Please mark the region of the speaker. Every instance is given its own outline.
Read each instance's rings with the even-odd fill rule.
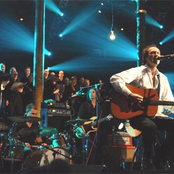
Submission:
[[[72,118],[68,116],[50,116],[52,117],[48,116],[47,125],[48,127],[52,127],[57,128],[57,129],[59,132],[63,132],[64,130],[68,130],[70,129],[69,125],[66,124],[66,121],[70,120]]]
[[[104,173],[109,173],[109,172],[106,166],[104,165],[93,165],[77,164],[73,164],[75,165],[70,165],[70,173],[99,173],[97,174]]]

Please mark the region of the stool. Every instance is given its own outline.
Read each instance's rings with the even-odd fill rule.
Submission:
[[[137,158],[137,153],[140,147],[143,142],[142,134],[141,133],[135,149],[131,164],[130,169],[132,172],[135,160],[136,156]],[[154,144],[152,148],[153,148],[152,151],[154,157],[155,155],[155,146],[156,146],[160,147],[161,145],[160,141],[156,133],[155,136],[155,140]],[[142,171],[144,168],[144,147],[143,147],[140,161],[141,169]],[[165,161],[165,169],[168,170],[166,169],[170,168],[170,166],[169,161]]]

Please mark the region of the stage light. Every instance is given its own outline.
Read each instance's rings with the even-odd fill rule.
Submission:
[[[114,17],[113,4],[112,5],[112,17],[111,15],[112,19],[111,28],[110,40],[115,40],[116,37],[114,31]]]
[[[20,20],[21,21],[23,21],[25,19],[21,17]]]
[[[52,1],[54,0],[47,0],[46,3],[46,8],[52,11],[61,16],[63,16],[63,14],[59,8],[56,4],[56,3]]]
[[[63,35],[61,34],[59,34],[59,37],[63,37]]]
[[[110,39],[111,40],[115,40],[116,37],[113,30],[111,30]]]
[[[159,42],[160,45],[163,45],[163,42]]]
[[[103,5],[105,4],[101,2],[102,7]]]
[[[123,27],[119,30],[124,31],[124,28]]]
[[[98,13],[102,13],[101,10],[98,10]]]
[[[51,56],[51,52],[50,52],[46,49],[45,48],[44,54],[48,56]]]
[[[47,52],[49,53],[46,55],[51,56],[51,52]]]
[[[174,37],[174,30],[173,30],[161,41],[162,43],[163,44],[173,39]]]
[[[61,16],[64,16],[64,13],[61,13]]]
[[[163,29],[163,25],[160,25],[160,29]]]

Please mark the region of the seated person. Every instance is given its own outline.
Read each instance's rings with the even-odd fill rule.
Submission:
[[[32,103],[28,104],[26,108],[25,118],[26,116],[28,120],[26,123],[25,121],[17,124],[15,131],[16,132],[16,136],[17,140],[23,143],[24,143],[24,160],[27,155],[31,152],[32,152],[31,146],[34,145],[38,145],[38,146],[42,144],[42,145],[46,145],[43,141],[41,137],[39,137],[39,122],[38,124],[39,119],[38,117],[38,121],[36,117],[37,115],[37,110],[36,106]],[[28,119],[29,118],[31,119]]]

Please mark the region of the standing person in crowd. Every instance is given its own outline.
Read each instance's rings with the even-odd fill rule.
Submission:
[[[49,69],[47,67],[44,71],[44,82],[48,80],[49,78]]]
[[[13,106],[10,104],[10,100],[11,101],[13,100],[14,102],[14,92],[15,91],[11,90],[11,88],[15,82],[18,82],[18,73],[15,67],[12,67],[10,70],[10,78],[9,82],[6,86],[5,88],[4,95],[6,110],[7,115],[11,115],[12,113],[12,111],[10,105]]]
[[[25,69],[25,74],[23,77],[22,76],[20,81],[24,83],[27,83],[29,80],[29,78],[31,74],[31,69],[28,65]]]
[[[51,75],[48,74],[50,74],[48,69],[45,69],[44,72],[44,97],[43,95],[44,100],[53,99],[53,100],[57,99],[57,95],[59,94],[59,89],[57,88],[56,77],[54,72],[51,72]]]
[[[5,113],[4,114],[5,110],[5,106],[4,93],[5,88],[8,83],[9,79],[10,78],[8,73],[6,73],[6,68],[5,64],[1,63],[0,66],[0,115],[4,115]]]
[[[23,98],[23,107],[25,113],[25,109],[28,104],[33,102],[33,76],[31,72],[31,69],[28,65],[25,69],[25,75],[22,77],[21,78],[20,82],[24,83],[24,87]]]
[[[57,84],[58,83],[59,84],[63,84],[64,82],[64,71],[60,70],[58,74]]]
[[[33,76],[31,73],[28,78],[28,80],[25,84],[24,82],[24,90],[23,94],[24,92],[23,97],[23,107],[25,113],[25,109],[26,107],[29,103],[33,103],[34,98],[34,94],[33,81]]]
[[[59,97],[58,101],[61,101],[63,97],[65,85],[64,84],[64,71],[60,70],[58,74],[57,83],[57,89],[59,89],[59,94],[58,92],[59,96],[57,97]]]
[[[130,84],[136,87],[144,89],[153,89],[157,91],[159,96],[159,101],[174,101],[174,99],[167,77],[157,69],[158,64],[159,66],[160,60],[158,59],[160,56],[160,50],[154,45],[150,45],[143,49],[142,54],[145,64],[139,67],[132,68],[113,75],[111,76],[110,81],[115,90],[120,93],[126,96],[128,100],[139,105],[144,103],[145,99],[144,96],[137,91],[132,92],[130,88],[127,87],[126,83]],[[163,106],[159,105],[157,112],[154,116],[148,117],[146,111],[141,115],[137,115],[134,117],[130,118],[130,123],[132,127],[141,131],[142,131],[142,136],[143,140],[145,165],[144,169],[155,170],[155,166],[157,168],[161,166],[161,162],[165,162],[165,161],[170,159],[174,148],[174,120],[171,118],[163,114],[162,111],[166,108],[174,112],[174,107],[170,106]],[[168,132],[168,136],[160,148],[160,154],[155,154],[156,156],[154,157],[152,151],[153,144],[156,130],[163,130]]]
[[[84,77],[80,77],[78,81],[78,85],[77,83],[78,87],[79,91],[80,89],[80,88],[85,86],[84,81],[85,83],[85,78]]]
[[[79,107],[78,106],[78,97],[76,93],[78,91],[77,86],[77,78],[74,76],[72,76],[70,80],[70,88],[71,86],[70,93],[71,93],[70,104],[74,109],[74,114],[76,115],[78,111]]]
[[[64,82],[64,86],[65,84],[64,88],[64,92],[63,96],[62,101],[66,102],[67,100],[68,102],[71,97],[71,90],[70,81],[69,77],[65,77]]]

